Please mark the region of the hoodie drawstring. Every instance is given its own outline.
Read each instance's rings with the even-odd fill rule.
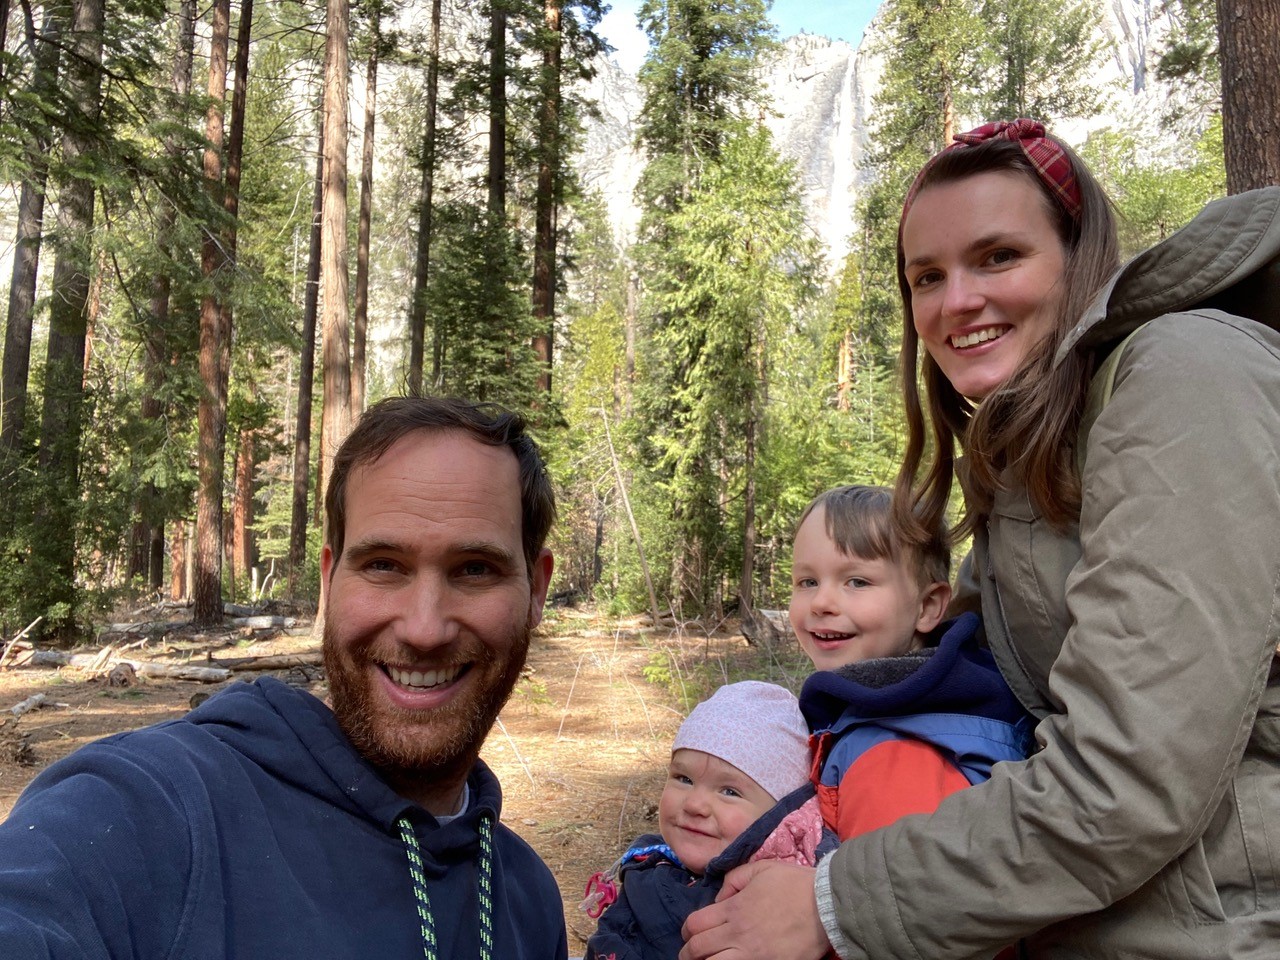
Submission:
[[[396,820],[409,862],[424,951],[425,960],[439,960],[438,945],[418,840],[408,819],[402,816]],[[478,886],[480,937],[480,960],[491,960],[494,945],[493,934],[492,864],[493,851],[492,836],[492,815],[485,811],[480,817],[479,831],[480,841],[480,856]]]

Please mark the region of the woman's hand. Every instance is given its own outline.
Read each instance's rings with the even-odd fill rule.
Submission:
[[[830,951],[831,947],[819,917],[814,891],[815,869],[774,862],[756,862],[739,867],[727,874],[716,903],[691,914],[684,924],[683,933],[686,942],[678,960],[772,960],[777,957],[786,957],[790,960],[819,960]]]

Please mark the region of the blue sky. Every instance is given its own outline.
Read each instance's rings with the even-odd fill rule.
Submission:
[[[778,27],[779,37],[787,37],[803,31],[847,41],[856,46],[860,40],[864,29],[880,5],[880,0],[774,0],[771,15]],[[635,72],[647,51],[647,40],[636,24],[635,14],[642,0],[611,0],[611,10],[602,21],[601,33],[617,49],[613,56],[625,69]]]

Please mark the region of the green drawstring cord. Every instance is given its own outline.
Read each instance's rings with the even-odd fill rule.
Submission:
[[[425,956],[426,960],[439,960],[437,940],[418,841],[409,820],[402,816],[396,821],[408,857]],[[493,946],[492,853],[492,818],[488,812],[481,814],[479,829],[480,839],[480,858],[478,884],[480,936],[480,960],[491,960]]]

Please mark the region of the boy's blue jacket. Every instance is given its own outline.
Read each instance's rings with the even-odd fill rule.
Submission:
[[[407,816],[420,846],[425,882],[442,958],[479,957],[477,879],[480,817],[493,817],[493,957],[562,960],[567,954],[562,901],[549,870],[527,844],[499,823],[500,784],[480,761],[468,779],[471,801],[465,813],[441,827],[427,811],[396,794],[355,751],[327,707],[310,695],[270,679],[231,687],[183,718],[90,744],[40,774],[0,826],[0,958],[226,960],[233,957],[308,960],[423,957],[423,944],[409,861],[395,821]]]
[[[727,872],[745,863],[782,821],[814,796],[813,784],[806,784],[786,796],[739,835],[722,853],[710,861],[703,876],[697,877],[667,857],[655,853],[642,860],[625,862],[618,877],[621,884],[617,900],[601,915],[596,933],[589,940],[584,960],[675,960],[684,943],[681,931],[685,919],[696,910],[713,903]],[[662,836],[647,834],[636,839],[631,849],[663,844]],[[819,858],[833,851],[838,843],[831,833],[817,847]]]
[[[806,680],[800,696],[801,709],[813,735],[817,785],[825,819],[844,839],[889,823],[908,813],[931,812],[950,791],[989,779],[993,762],[1025,759],[1031,746],[1031,721],[1003,679],[990,653],[978,644],[979,617],[967,613],[938,627],[936,645],[907,655],[863,661],[832,671],[817,671]]]

